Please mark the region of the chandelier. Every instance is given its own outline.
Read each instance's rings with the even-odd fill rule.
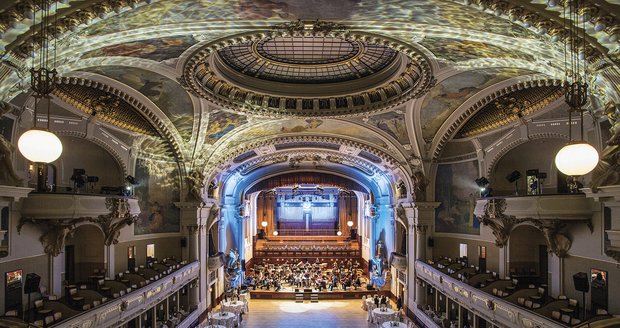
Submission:
[[[565,2],[564,11],[564,22],[567,32],[564,42],[565,100],[569,107],[569,143],[556,154],[555,163],[559,171],[572,178],[570,190],[576,190],[576,177],[588,174],[598,165],[599,155],[595,148],[583,140],[583,127],[584,107],[588,100],[587,68],[585,36],[585,19],[581,20],[582,25],[580,30],[579,25],[578,9],[582,6],[582,0],[570,0]],[[580,115],[580,140],[573,140],[572,129],[572,121],[573,115]]]
[[[38,48],[32,61],[31,76],[31,87],[33,91],[33,96],[35,100],[34,111],[34,123],[33,128],[21,135],[18,141],[18,148],[20,152],[24,157],[32,162],[39,163],[49,163],[54,161],[59,158],[63,150],[62,143],[56,135],[49,131],[50,119],[51,94],[54,90],[56,86],[57,71],[54,67],[50,67],[50,54],[55,60],[56,19],[50,15],[50,4],[44,0],[40,0],[33,8],[35,11],[37,7],[41,9],[41,20],[38,33],[33,33],[33,47]],[[37,117],[39,104],[43,102],[47,112],[47,124],[45,128],[37,127]],[[33,26],[37,26],[36,13],[33,13]],[[53,46],[50,46],[50,40],[54,40]],[[35,62],[39,64],[35,67]],[[54,34],[50,33],[52,30]]]

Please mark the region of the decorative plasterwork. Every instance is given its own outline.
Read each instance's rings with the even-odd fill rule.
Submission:
[[[475,114],[466,121],[457,133],[457,138],[465,138],[479,135],[480,134],[509,124],[517,121],[521,118],[542,109],[551,103],[564,95],[562,87],[558,85],[541,86],[514,91],[506,94],[488,103]]]
[[[167,124],[153,113],[143,104],[135,98],[120,90],[103,83],[83,78],[75,77],[63,77],[58,80],[59,85],[68,84],[83,86],[100,90],[114,96],[130,105],[144,118],[151,124],[152,128],[156,129],[157,133],[164,138],[177,158],[182,159],[181,145],[176,139]],[[90,114],[89,109],[91,109],[89,105],[75,101],[71,101],[70,103],[79,109]]]
[[[229,161],[238,156],[250,150],[257,149],[269,145],[302,142],[321,142],[352,147],[366,151],[380,158],[385,166],[392,167],[399,163],[394,157],[380,150],[362,143],[342,138],[335,137],[313,136],[290,136],[257,141],[246,144],[240,147],[211,160],[211,163],[205,167],[205,177],[210,175],[206,173],[214,172],[217,168],[222,166]]]
[[[56,256],[64,250],[64,244],[67,236],[71,236],[74,231],[80,224],[89,223],[97,224],[103,232],[105,237],[105,244],[109,246],[116,243],[121,228],[134,222],[140,212],[137,199],[117,197],[106,197],[90,195],[55,194],[37,193],[31,195],[22,201],[22,216],[17,228],[19,234],[24,224],[32,224],[41,226],[43,232],[39,239],[43,246],[46,254]]]
[[[436,160],[440,157],[442,150],[446,143],[453,138],[464,124],[476,113],[484,108],[488,104],[503,96],[522,89],[533,88],[541,86],[561,85],[561,80],[549,79],[551,80],[539,79],[537,80],[531,80],[523,82],[519,82],[510,86],[502,88],[485,97],[480,98],[479,100],[464,111],[457,117],[451,121],[450,125],[440,136],[436,134],[435,139],[439,138],[436,145],[433,150],[433,159]]]
[[[220,106],[247,113],[276,117],[290,117],[294,116],[307,117],[327,117],[350,116],[366,112],[374,112],[401,104],[410,99],[418,98],[429,91],[436,81],[427,58],[410,45],[389,37],[361,31],[352,31],[337,29],[307,28],[294,30],[277,26],[273,29],[235,35],[209,43],[196,52],[185,64],[180,82],[195,95],[209,100]],[[352,94],[325,98],[317,97],[291,97],[269,94],[264,94],[244,89],[218,77],[211,69],[208,58],[212,54],[225,47],[239,43],[252,42],[267,38],[273,38],[280,36],[322,36],[338,38],[349,41],[373,43],[390,47],[408,56],[410,61],[399,76],[374,89]],[[312,26],[330,24],[316,21]]]
[[[543,232],[549,251],[560,257],[566,257],[572,244],[571,238],[563,231],[571,224],[584,223],[593,231],[591,220],[592,211],[591,205],[583,195],[549,195],[549,196],[478,199],[474,212],[482,224],[490,228],[496,239],[496,245],[501,248],[507,245],[511,232],[516,225],[524,223],[531,224]]]
[[[106,215],[101,215],[96,218],[91,218],[89,221],[99,225],[104,234],[104,245],[109,246],[118,243],[118,238],[121,229],[134,223],[138,219],[138,215],[134,213],[131,213],[128,199],[116,198],[106,198],[105,202],[106,208],[110,209],[110,213]]]

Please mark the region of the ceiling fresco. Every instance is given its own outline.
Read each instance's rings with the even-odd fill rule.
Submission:
[[[287,134],[297,135],[306,134],[338,135],[364,141],[377,147],[385,149],[389,146],[377,133],[358,125],[338,120],[326,119],[289,119],[287,120],[279,120],[269,121],[243,131],[229,140],[225,145],[230,149],[247,142],[262,138],[281,136]]]
[[[436,25],[439,21],[444,25],[489,32],[510,36],[534,35],[530,31],[510,22],[496,19],[492,15],[482,13],[475,9],[448,0],[440,1],[425,0],[419,1],[384,0],[367,1],[357,0],[345,0],[341,1],[325,0],[314,1],[312,6],[308,6],[307,1],[301,0],[280,1],[276,0],[219,0],[215,1],[207,0],[194,1],[168,0],[154,3],[148,6],[129,11],[94,24],[83,31],[87,35],[101,35],[145,27],[179,23],[186,23],[210,21],[219,21],[233,23],[240,21],[291,20],[314,20],[318,18],[325,20],[348,20],[383,21],[387,20]]]
[[[148,59],[159,62],[167,59],[179,57],[183,52],[197,42],[192,36],[181,36],[177,37],[158,38],[118,44],[107,46],[87,52],[82,55],[83,59],[96,57],[117,56],[135,57]]]
[[[162,110],[176,128],[183,139],[189,141],[192,134],[194,115],[193,105],[188,94],[177,82],[156,73],[143,69],[132,67],[110,66],[100,66],[102,67],[84,69],[87,71],[100,74],[117,80],[133,88],[144,95]]]
[[[536,59],[532,55],[518,51],[514,49],[509,49],[491,44],[468,40],[463,40],[452,38],[425,37],[419,44],[425,47],[433,53],[438,58],[454,62],[458,62],[463,61],[481,58],[506,58],[519,59],[529,61],[533,61]]]
[[[441,126],[456,109],[465,101],[478,92],[496,83],[515,77],[527,74],[528,71],[517,69],[490,69],[483,71],[468,71],[454,75],[439,83],[431,89],[424,99],[421,111],[421,122],[422,132],[424,140],[429,141],[433,138]]]
[[[404,114],[395,112],[396,111],[391,111],[382,114],[376,115],[369,117],[368,122],[373,125],[385,132],[396,140],[403,145],[410,144],[409,138],[406,126],[405,118]]]
[[[205,134],[205,144],[214,144],[221,138],[230,132],[234,129],[248,122],[246,116],[241,115],[227,112],[222,110],[216,110],[209,113],[209,120]]]

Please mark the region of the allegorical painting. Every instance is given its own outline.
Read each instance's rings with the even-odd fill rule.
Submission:
[[[403,145],[410,144],[406,126],[405,119],[403,114],[399,114],[393,111],[373,116],[370,117],[368,122],[374,125],[380,129],[387,133]]]
[[[455,62],[463,61],[482,58],[504,58],[519,59],[529,61],[534,61],[535,59],[532,55],[520,52],[513,49],[506,49],[492,44],[467,40],[463,40],[452,38],[447,38],[425,37],[419,44],[429,49],[432,52],[439,58]]]
[[[436,201],[442,204],[436,209],[435,232],[467,234],[472,234],[476,235],[480,234],[480,225],[478,220],[474,214],[474,210],[479,193],[479,189],[474,181],[478,176],[478,165],[476,161],[448,164],[440,164],[437,170],[435,196]]]
[[[425,96],[421,111],[421,119],[422,131],[424,139],[428,140],[432,139],[441,126],[460,105],[475,94],[492,85],[513,77],[522,76],[530,71],[518,69],[488,69],[484,71],[468,71],[454,75],[439,83]]]
[[[184,51],[197,42],[192,36],[180,36],[178,37],[170,37],[150,39],[112,45],[90,51],[84,54],[81,58],[87,58],[113,56],[122,56],[144,58],[156,61],[162,61],[167,59],[179,57]]]
[[[235,128],[244,124],[247,122],[246,116],[236,114],[227,112],[221,110],[212,111],[209,115],[209,119],[205,139],[205,143],[210,144],[214,144],[221,138]]]
[[[88,70],[117,80],[128,85],[143,94],[155,104],[171,121],[176,128],[183,139],[187,141],[191,138],[193,126],[193,118],[194,116],[193,105],[189,96],[185,90],[175,81],[159,74],[146,70],[133,67],[111,66],[103,66],[105,67],[89,68]]]
[[[159,233],[180,232],[180,214],[179,210],[173,203],[179,201],[179,195],[180,191],[179,178],[177,167],[174,162],[156,162],[151,160],[137,159],[136,163],[135,176],[138,183],[134,188],[134,195],[138,199],[141,212],[137,221],[134,225],[134,234],[137,235]]]

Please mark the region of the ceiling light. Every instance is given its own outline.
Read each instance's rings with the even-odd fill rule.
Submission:
[[[353,225],[353,221],[349,220],[348,222],[347,220],[347,225],[348,227],[352,227]]]

